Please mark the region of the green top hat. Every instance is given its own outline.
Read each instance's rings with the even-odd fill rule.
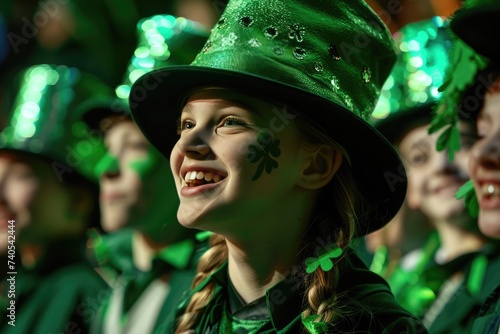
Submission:
[[[397,141],[407,132],[413,128],[430,123],[432,118],[432,108],[442,93],[437,89],[444,83],[445,71],[448,65],[448,54],[452,43],[445,21],[440,17],[434,17],[430,19],[411,23],[395,33],[393,37],[400,52],[394,68],[382,89],[382,93],[372,116],[375,126],[387,139],[393,143]]]
[[[132,116],[149,140],[167,157],[178,139],[176,125],[185,95],[194,88],[206,86],[224,86],[263,96],[286,103],[302,112],[302,116],[313,121],[345,148],[350,155],[352,172],[363,193],[375,208],[370,222],[359,227],[359,234],[364,234],[383,226],[398,211],[406,192],[406,176],[400,160],[390,144],[367,122],[378,98],[381,88],[395,61],[394,46],[387,28],[376,14],[363,1],[236,0],[230,1],[202,51],[190,66],[174,66],[146,74],[133,85],[130,97]],[[390,181],[391,177],[398,180],[395,185]]]
[[[203,26],[193,21],[180,17],[175,17],[171,15],[156,15],[140,20],[137,24],[137,32],[138,44],[130,61],[122,83],[115,90],[116,96],[108,100],[96,100],[86,106],[88,112],[84,114],[84,119],[92,129],[98,129],[101,120],[112,115],[125,116],[129,115],[128,100],[132,84],[141,76],[153,70],[172,65],[190,64],[202,48],[208,37],[208,33]]]
[[[30,67],[21,73],[19,86],[12,107],[3,112],[5,125],[0,133],[0,150],[11,150],[20,151],[40,156],[49,160],[59,180],[64,180],[67,172],[72,177],[74,169],[80,175],[94,183],[96,182],[93,172],[95,164],[105,151],[101,138],[91,131],[81,119],[82,113],[81,105],[91,99],[101,96],[109,96],[111,89],[95,76],[80,71],[70,67],[44,64]]]
[[[497,33],[500,29],[500,0],[467,0],[463,8],[457,11],[454,15],[450,25],[454,33],[478,53],[495,61],[496,62],[500,61],[500,45],[497,41]]]

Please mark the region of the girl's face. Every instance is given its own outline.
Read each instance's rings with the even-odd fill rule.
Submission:
[[[468,169],[469,151],[475,137],[475,130],[472,124],[463,123],[459,125],[462,145],[460,151],[455,154],[454,162],[450,162],[446,151],[438,152],[435,147],[439,134],[430,135],[427,133],[428,125],[424,125],[411,130],[402,140],[399,146],[399,151],[407,169],[408,177],[408,187],[407,200],[410,207],[421,210],[431,221],[438,221],[449,220],[466,214],[463,201],[455,199],[454,195],[458,188],[468,180]]]
[[[477,126],[479,140],[475,144],[472,149],[472,154],[470,164],[470,170],[471,176],[477,196],[480,208],[478,221],[480,229],[485,235],[495,238],[500,238],[500,91],[496,89],[486,95],[484,105],[478,117]]]
[[[301,138],[293,115],[284,108],[231,91],[216,88],[197,91],[189,97],[180,117],[180,138],[171,154],[171,165],[180,199],[178,218],[183,226],[209,230],[226,235],[238,231],[257,231],[265,232],[266,228],[272,229],[268,222],[282,219],[283,215],[291,210],[290,206],[302,190],[296,183],[305,160],[300,152]]]
[[[166,225],[178,224],[175,215],[178,206],[178,202],[171,173],[168,167],[168,163],[149,143],[135,123],[131,121],[122,121],[115,125],[106,133],[105,142],[108,151],[106,157],[101,160],[97,166],[97,171],[100,176],[100,203],[103,228],[107,231],[113,231],[125,227],[133,227],[147,232],[158,233]]]

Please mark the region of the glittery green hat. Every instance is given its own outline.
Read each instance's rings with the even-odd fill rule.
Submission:
[[[350,155],[352,172],[365,196],[376,207],[370,225],[360,227],[361,234],[380,227],[398,211],[406,192],[406,176],[400,160],[390,144],[367,122],[374,108],[382,86],[390,72],[396,58],[391,37],[385,25],[364,1],[276,0],[231,0],[201,52],[190,66],[175,66],[146,74],[133,85],[130,97],[132,116],[149,140],[167,157],[177,140],[176,125],[182,106],[182,101],[188,92],[197,87],[212,86],[223,86],[241,90],[249,94],[259,95],[288,104],[316,124],[344,147]],[[392,176],[398,178],[397,186],[388,179]]]
[[[95,164],[104,152],[104,148],[101,137],[92,132],[82,120],[82,113],[81,105],[91,99],[101,96],[109,96],[111,89],[95,76],[71,67],[44,64],[30,67],[19,75],[19,85],[11,107],[3,111],[4,126],[0,133],[0,150],[12,150],[26,152],[47,158],[60,181],[63,181],[66,175],[73,175],[75,171],[92,182],[96,181],[93,172]]]
[[[478,53],[484,56],[496,61],[500,60],[500,45],[497,41],[498,36],[497,34],[500,29],[500,0],[467,0],[463,8],[456,12],[450,25],[455,34]]]
[[[138,44],[130,61],[122,83],[115,90],[116,96],[110,100],[96,100],[87,106],[88,111],[84,118],[91,128],[98,129],[100,123],[103,119],[112,115],[125,116],[129,115],[128,100],[132,84],[141,76],[153,70],[172,65],[190,64],[202,48],[208,37],[208,31],[202,26],[196,22],[180,17],[175,17],[171,15],[156,15],[140,20],[137,24],[137,32]]]
[[[383,87],[381,95],[372,117],[376,128],[390,141],[394,143],[412,128],[430,123],[432,116],[432,108],[442,93],[437,89],[443,84],[446,69],[448,65],[448,56],[451,46],[451,39],[447,25],[442,17],[434,17],[426,20],[410,23],[394,34],[393,37],[400,52],[394,68]]]

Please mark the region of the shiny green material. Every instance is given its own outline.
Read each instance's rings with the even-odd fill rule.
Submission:
[[[448,65],[448,53],[451,43],[447,27],[443,18],[437,16],[430,19],[411,23],[407,25],[393,35],[394,40],[400,52],[396,64],[382,89],[381,95],[374,112],[372,116],[376,119],[383,119],[396,112],[402,112],[417,106],[437,101],[441,94],[437,89],[443,84],[445,71]]]
[[[138,44],[130,61],[123,82],[115,90],[116,96],[127,104],[132,84],[141,76],[153,70],[172,65],[188,64],[193,60],[195,56],[202,48],[208,36],[208,32],[199,23],[180,17],[176,17],[169,15],[157,15],[140,20],[137,24],[137,32]]]
[[[398,210],[406,193],[406,175],[400,159],[386,140],[367,123],[373,110],[382,86],[391,70],[395,60],[394,44],[386,26],[364,1],[236,0],[229,2],[219,21],[214,27],[207,43],[190,66],[173,66],[146,74],[134,83],[130,96],[130,104],[133,118],[149,140],[167,158],[178,139],[175,126],[186,96],[198,87],[226,87],[254,96],[283,103],[298,111],[300,115],[339,143],[349,154],[354,178],[374,210],[367,221],[360,222],[358,234],[363,235],[384,225]],[[280,116],[279,121],[287,124],[289,120]],[[397,180],[397,185],[391,184],[390,177]]]
[[[112,90],[97,78],[71,67],[44,64],[33,66],[21,73],[19,87],[16,97],[11,109],[7,111],[6,125],[0,134],[0,149],[7,149],[27,152],[45,157],[50,160],[52,165],[60,180],[64,178],[65,174],[75,170],[88,179],[95,181],[93,172],[95,164],[104,152],[102,137],[90,131],[86,124],[81,121],[82,114],[81,105],[90,99],[109,94]]]
[[[440,245],[438,233],[433,233],[427,240],[423,248],[416,264],[412,269],[403,268],[399,262],[388,275],[388,266],[390,265],[387,251],[384,247],[380,247],[376,252],[372,264],[369,270],[377,269],[376,273],[385,277],[397,301],[404,307],[418,317],[422,317],[428,308],[436,298],[435,292],[430,288],[429,283],[424,275],[428,269],[428,265],[432,262],[436,252]]]
[[[484,277],[488,264],[488,258],[484,255],[482,255],[473,260],[471,267],[471,270],[467,284],[468,291],[473,295],[477,295],[480,291],[483,283]]]
[[[477,196],[474,189],[474,185],[472,181],[473,180],[469,180],[456,191],[455,197],[458,199],[464,198],[465,204],[467,208],[469,213],[472,217],[477,218],[479,214],[479,205],[477,200]]]
[[[264,4],[259,1],[238,0],[230,2],[220,20],[213,30],[208,42],[192,64],[196,66],[205,66],[239,72],[258,73],[280,82],[287,83],[326,98],[367,120],[372,112],[383,82],[393,63],[393,47],[384,25],[371,16],[371,11],[360,2],[316,2],[306,9],[302,1],[286,1],[274,0]],[[276,67],[263,74],[260,61],[262,55],[276,61]],[[333,31],[339,31],[338,35],[324,38]],[[330,18],[326,13],[335,13],[334,18]],[[233,52],[237,48],[239,53]]]
[[[180,17],[176,17],[169,15],[156,15],[142,19],[138,22],[136,31],[138,43],[132,56],[121,84],[116,87],[114,96],[104,101],[97,100],[88,105],[85,120],[92,128],[97,129],[101,127],[100,122],[107,117],[114,115],[127,117],[131,112],[128,105],[131,86],[139,77],[148,72],[168,66],[186,64],[191,63],[206,41],[208,33],[199,23]],[[142,87],[148,89],[156,86],[161,78],[157,78]]]
[[[119,162],[116,156],[112,155],[107,151],[106,152],[98,162],[95,167],[95,175],[98,180],[103,174],[108,173],[117,173],[119,170]]]
[[[333,268],[333,264],[332,259],[337,258],[342,255],[342,249],[336,245],[331,249],[320,255],[316,258],[310,258],[306,259],[305,264],[307,268],[306,271],[308,274],[312,273],[319,267],[326,272]]]
[[[326,333],[328,332],[328,328],[326,324],[327,323],[315,321],[318,317],[318,315],[311,315],[306,317],[302,317],[302,323],[307,330],[312,334],[319,334]]]

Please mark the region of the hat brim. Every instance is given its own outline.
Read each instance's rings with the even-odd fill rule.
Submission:
[[[124,119],[128,117],[131,118],[129,109],[127,105],[122,101],[118,99],[110,99],[104,100],[91,101],[80,108],[84,110],[82,118],[87,125],[90,129],[95,130],[103,131],[102,124],[101,124],[104,119],[114,116],[120,117]]]
[[[228,87],[244,91],[252,95],[263,96],[290,105],[302,115],[320,125],[329,125],[323,129],[336,141],[346,149],[350,156],[352,173],[362,193],[371,205],[370,217],[358,226],[357,236],[365,235],[384,226],[399,210],[406,194],[407,180],[402,162],[390,143],[373,127],[348,110],[324,98],[304,91],[295,87],[250,74],[217,69],[185,65],[187,66],[175,66],[151,72],[138,79],[132,87],[129,103],[133,118],[145,135],[158,150],[169,160],[171,151],[178,139],[177,124],[186,94],[197,87]]]
[[[432,120],[432,109],[435,104],[433,103],[428,103],[415,107],[409,108],[403,111],[399,111],[391,114],[387,117],[374,123],[375,128],[389,141],[394,144],[395,144],[410,130],[423,125],[430,124]]]
[[[497,36],[496,35],[500,28],[500,4],[491,4],[465,8],[457,11],[450,23],[450,27],[455,34],[466,43],[473,48],[476,52],[493,60],[498,61],[500,57],[500,44],[495,42]]]

